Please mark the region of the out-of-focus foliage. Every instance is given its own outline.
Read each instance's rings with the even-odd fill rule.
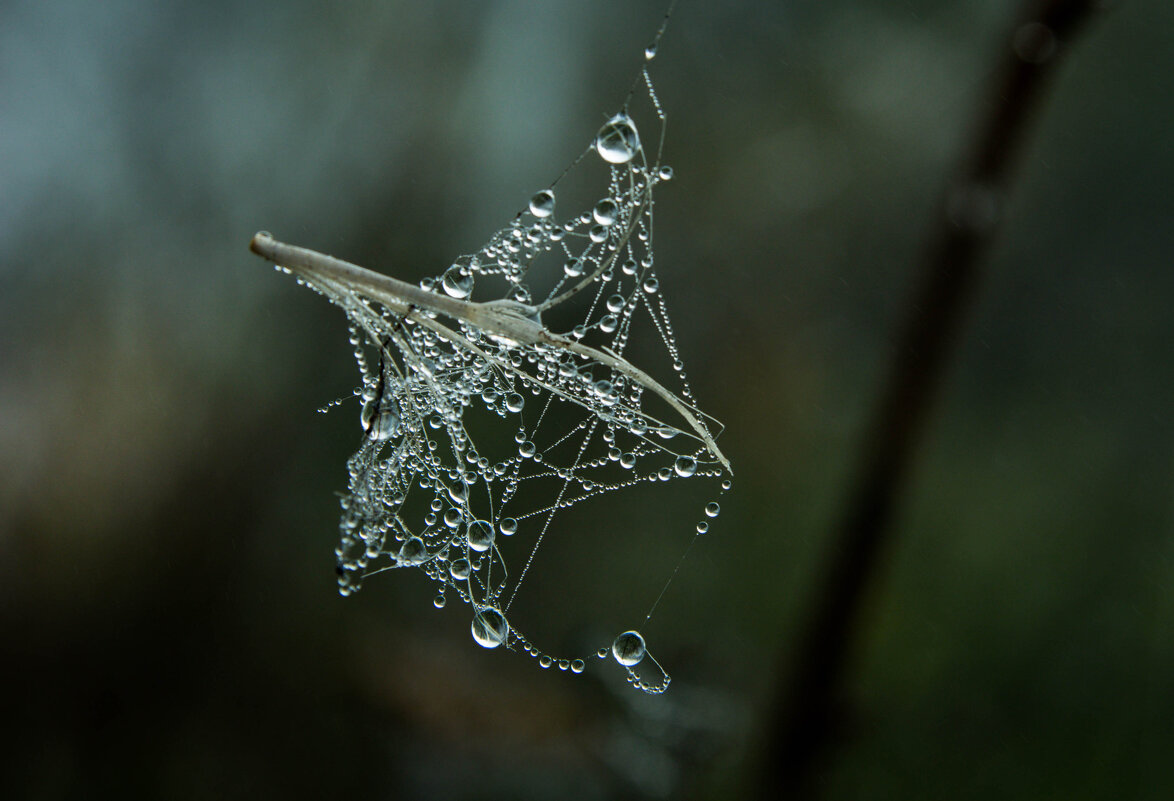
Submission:
[[[661,699],[631,698],[613,665],[575,677],[475,647],[458,610],[434,610],[410,575],[373,579],[358,598],[339,599],[331,567],[343,461],[358,439],[357,408],[313,413],[356,385],[341,314],[250,257],[245,244],[258,227],[413,281],[479,246],[570,162],[622,99],[662,10],[619,2],[159,4],[10,2],[0,24],[0,455],[0,797],[413,797],[417,798],[662,797],[687,791],[731,798],[827,534],[946,170],[960,146],[1013,4],[948,2],[681,3],[654,65],[676,177],[657,198],[658,269],[699,401],[728,425],[720,444],[738,471],[714,531],[692,551],[655,617],[660,659],[673,668],[673,689]],[[1174,10],[1151,0],[1102,13],[1070,56],[1041,117],[977,307],[901,514],[898,546],[870,606],[848,727],[821,786],[827,797],[1167,798],[1174,789],[1174,432],[1174,277],[1172,100]],[[555,577],[591,557],[587,518],[548,543],[527,589],[552,620],[610,598],[567,598]],[[659,558],[656,511],[636,504],[623,512],[648,535],[628,540],[634,560]],[[659,583],[630,590],[655,598]]]

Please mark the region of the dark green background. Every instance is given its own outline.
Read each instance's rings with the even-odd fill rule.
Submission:
[[[656,655],[675,677],[669,694],[652,700],[625,689],[614,666],[594,663],[583,677],[538,670],[527,657],[477,649],[469,637],[467,607],[436,612],[420,575],[386,575],[347,601],[334,591],[335,492],[359,433],[355,410],[313,412],[357,383],[341,314],[245,251],[257,228],[416,281],[476,248],[567,165],[620,102],[662,11],[659,2],[161,3],[9,2],[0,13],[0,594],[0,788],[3,798],[607,798],[738,797],[748,785],[747,765],[822,560],[935,207],[1015,8],[1012,2],[681,2],[653,68],[669,121],[666,156],[678,176],[657,197],[657,264],[700,403],[728,426],[720,444],[734,462],[736,484],[710,534],[693,549],[656,616]],[[896,541],[868,603],[836,749],[818,775],[819,798],[1168,798],[1174,791],[1174,317],[1173,8],[1155,0],[1115,4],[1070,49],[1032,135],[983,284],[901,507]],[[617,495],[613,519],[632,522],[629,567],[599,598],[566,597],[539,562],[531,599],[589,625],[621,597],[654,598],[676,558],[649,550],[657,515]],[[595,559],[589,520],[551,538],[550,568]]]

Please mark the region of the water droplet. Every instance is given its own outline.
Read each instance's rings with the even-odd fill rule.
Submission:
[[[454,298],[461,299],[467,298],[471,295],[474,284],[474,277],[465,267],[453,264],[442,276],[442,286],[446,294]]]
[[[533,442],[526,440],[519,445],[519,454],[525,458],[530,458],[534,456],[536,451],[536,447]]]
[[[644,52],[644,56],[647,61],[651,61],[656,57],[658,49],[658,45],[654,43],[645,48]]]
[[[706,505],[704,512],[707,516],[713,518],[717,517],[720,512],[720,505],[715,502],[711,502]]]
[[[570,670],[576,674],[580,674],[584,672],[585,668],[585,662],[581,659],[576,659],[570,662]]]
[[[659,171],[659,178],[663,181],[668,181],[672,179],[674,175],[673,167],[665,165]]]
[[[728,479],[722,481],[721,488],[725,491],[729,491],[732,487],[732,481]]]
[[[557,666],[559,670],[566,671],[570,666],[569,660],[562,659],[557,662]]]
[[[604,160],[616,164],[622,164],[631,161],[640,148],[639,138],[632,120],[627,114],[621,113],[612,117],[598,132],[595,142],[596,149]]]
[[[475,520],[469,524],[467,531],[467,538],[470,549],[479,552],[487,551],[492,545],[494,541],[494,530],[492,524],[484,520]]]
[[[705,521],[699,521],[696,526],[696,530],[698,534],[703,534],[707,533],[709,528],[709,524]]]
[[[520,412],[524,406],[524,399],[521,394],[514,392],[506,396],[505,405],[507,411],[514,413]]]
[[[654,277],[648,277],[643,283],[643,290],[649,294],[655,294],[659,288],[658,280]]]
[[[601,318],[599,324],[600,330],[604,333],[612,333],[618,328],[618,318],[613,314],[608,314]]]
[[[461,509],[454,507],[450,507],[445,513],[443,519],[446,526],[451,529],[455,529],[459,526],[463,516]]]
[[[375,417],[367,431],[369,439],[376,442],[384,442],[394,437],[398,430],[400,422],[400,416],[390,408],[383,408]]]
[[[602,225],[594,225],[589,231],[589,237],[592,242],[597,243],[601,243],[607,240],[608,236],[608,228]]]
[[[689,477],[695,474],[697,466],[696,460],[689,456],[679,456],[674,464],[674,469],[677,475],[683,477]]]
[[[627,631],[618,636],[613,643],[611,651],[614,657],[619,664],[630,667],[639,663],[644,657],[646,653],[646,647],[644,639],[637,631]]]
[[[444,608],[446,604],[446,599],[445,594],[441,593],[434,598],[433,603],[434,607],[438,609]]]
[[[534,194],[530,200],[529,207],[531,214],[538,218],[544,218],[549,216],[553,213],[555,206],[555,196],[552,190],[548,189],[544,189]]]
[[[604,647],[599,649],[595,655],[601,660],[606,658],[609,652],[608,648]]]
[[[517,530],[517,521],[513,518],[503,518],[500,522],[499,526],[503,535],[508,536],[512,536]]]
[[[569,277],[580,277],[584,272],[584,266],[581,259],[571,258],[564,263],[564,273]]]
[[[627,469],[630,469],[634,467],[636,463],[636,455],[630,452],[622,455],[620,461],[621,466]]]
[[[471,566],[467,559],[461,558],[452,562],[450,566],[450,573],[455,579],[462,580],[467,579],[471,572]]]
[[[610,199],[605,198],[597,203],[594,208],[592,213],[594,218],[597,223],[603,226],[609,226],[614,223],[618,213],[618,207],[616,203]]]
[[[543,654],[539,659],[539,664],[541,668],[546,669],[550,668],[553,663],[553,659],[548,655]]]
[[[405,541],[398,554],[397,561],[406,564],[414,564],[423,560],[427,555],[427,549],[424,542],[418,537],[414,536]]]
[[[617,313],[625,306],[625,298],[619,294],[613,294],[606,300],[606,306],[609,312]]]
[[[503,615],[496,609],[492,607],[486,607],[476,614],[471,625],[471,630],[473,637],[478,644],[486,648],[495,648],[504,643],[508,635],[509,629],[508,623]]]

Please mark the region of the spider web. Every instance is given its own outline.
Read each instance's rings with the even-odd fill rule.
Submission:
[[[556,655],[543,651],[509,619],[511,606],[548,537],[557,537],[560,514],[636,487],[684,481],[712,481],[710,500],[698,504],[696,525],[683,534],[683,556],[720,510],[716,498],[730,488],[730,465],[714,441],[722,426],[697,409],[664,299],[653,249],[654,190],[673,176],[671,168],[661,163],[665,118],[645,64],[622,109],[604,124],[589,147],[552,186],[535,193],[528,207],[476,252],[460,257],[441,274],[420,282],[423,290],[542,326],[541,341],[526,341],[461,318],[447,326],[443,314],[416,304],[389,304],[342,280],[298,271],[299,280],[338,304],[348,316],[355,357],[361,372],[361,445],[347,463],[349,483],[342,501],[337,566],[340,593],[350,596],[373,574],[404,567],[420,570],[436,584],[436,607],[454,598],[473,607],[472,635],[481,646],[525,651],[542,667],[582,673],[591,654]],[[671,679],[647,650],[642,634],[626,630],[595,653],[602,659],[611,654],[638,689],[663,693]],[[570,172],[606,171],[605,187],[571,214],[561,215],[560,185]],[[642,338],[659,352],[659,379],[632,364],[626,356]],[[655,150],[648,151],[631,114],[636,97],[657,130]]]

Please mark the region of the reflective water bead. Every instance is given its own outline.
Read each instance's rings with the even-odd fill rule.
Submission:
[[[498,647],[507,639],[509,629],[508,623],[503,615],[496,609],[492,607],[487,607],[480,610],[475,616],[471,625],[471,632],[476,642],[483,647],[490,649]]]
[[[548,217],[553,213],[555,206],[555,196],[552,190],[548,189],[544,189],[534,194],[530,200],[529,207],[531,214],[538,218],[543,218]]]
[[[644,51],[644,54],[646,61],[651,61],[656,57],[657,53],[657,44],[654,43],[646,47]]]
[[[655,294],[659,288],[659,281],[654,277],[650,277],[644,280],[642,287],[644,291],[649,294]]]
[[[732,487],[732,481],[728,479],[722,481],[721,487],[723,491],[729,491]]]
[[[663,181],[668,181],[672,179],[674,174],[673,167],[666,165],[659,170],[659,178]]]
[[[613,294],[606,300],[606,306],[609,312],[616,313],[620,311],[624,307],[626,302],[624,297],[619,294]]]
[[[570,664],[570,670],[576,674],[580,674],[584,672],[585,668],[585,662],[581,659],[573,659]]]
[[[646,647],[644,639],[639,632],[632,630],[620,634],[612,644],[612,655],[620,665],[631,667],[639,663],[646,655]]]
[[[627,275],[634,275],[638,267],[637,262],[633,259],[630,258],[625,260],[621,266],[622,272]]]
[[[618,212],[618,207],[616,203],[610,199],[603,199],[597,203],[592,212],[594,220],[601,225],[606,226],[610,226],[615,222]]]
[[[622,455],[620,461],[621,466],[627,469],[630,469],[634,467],[636,463],[636,455],[630,452]]]
[[[699,521],[696,526],[696,530],[698,534],[703,534],[707,533],[709,528],[709,524],[705,521]]]
[[[618,318],[613,314],[608,314],[601,318],[599,324],[600,330],[605,333],[612,333],[618,328]]]
[[[553,659],[548,655],[543,654],[539,659],[539,664],[541,668],[546,669],[550,668],[553,663]]]
[[[471,566],[467,559],[462,558],[453,561],[450,566],[449,571],[453,578],[460,580],[467,579],[471,572]]]
[[[446,294],[454,298],[461,299],[467,298],[471,295],[474,284],[474,277],[465,267],[453,264],[442,276],[442,286]]]
[[[455,529],[459,526],[463,516],[462,510],[456,507],[450,507],[445,513],[443,519],[446,526],[451,529]]]
[[[569,277],[580,277],[584,272],[584,265],[581,259],[571,258],[564,263],[564,273]]]
[[[596,655],[600,660],[605,659],[608,655],[609,649],[605,647],[598,649]]]
[[[401,548],[397,557],[397,561],[401,563],[413,564],[422,561],[427,555],[427,549],[424,542],[418,537],[413,536],[406,541]]]
[[[569,660],[562,659],[557,662],[557,666],[559,670],[566,671],[570,666]]]
[[[436,596],[433,600],[433,604],[435,608],[440,609],[445,607],[446,603],[446,596],[442,593]]]
[[[709,502],[706,506],[704,511],[707,516],[713,518],[718,516],[720,512],[720,505],[715,502]]]
[[[678,476],[685,477],[689,477],[695,474],[697,467],[697,463],[695,459],[689,456],[679,456],[674,464],[674,470]]]
[[[507,411],[514,413],[520,412],[524,406],[524,399],[521,394],[514,392],[506,396],[505,405]]]
[[[508,536],[512,536],[517,530],[517,521],[513,518],[503,518],[500,522],[499,527],[503,535]]]
[[[492,524],[484,520],[475,520],[469,524],[467,531],[467,539],[470,549],[479,552],[487,551],[492,546],[494,539],[494,530]]]
[[[614,164],[622,164],[631,161],[640,148],[639,138],[634,123],[626,113],[619,113],[606,122],[598,132],[595,142],[596,150],[604,160]]]

